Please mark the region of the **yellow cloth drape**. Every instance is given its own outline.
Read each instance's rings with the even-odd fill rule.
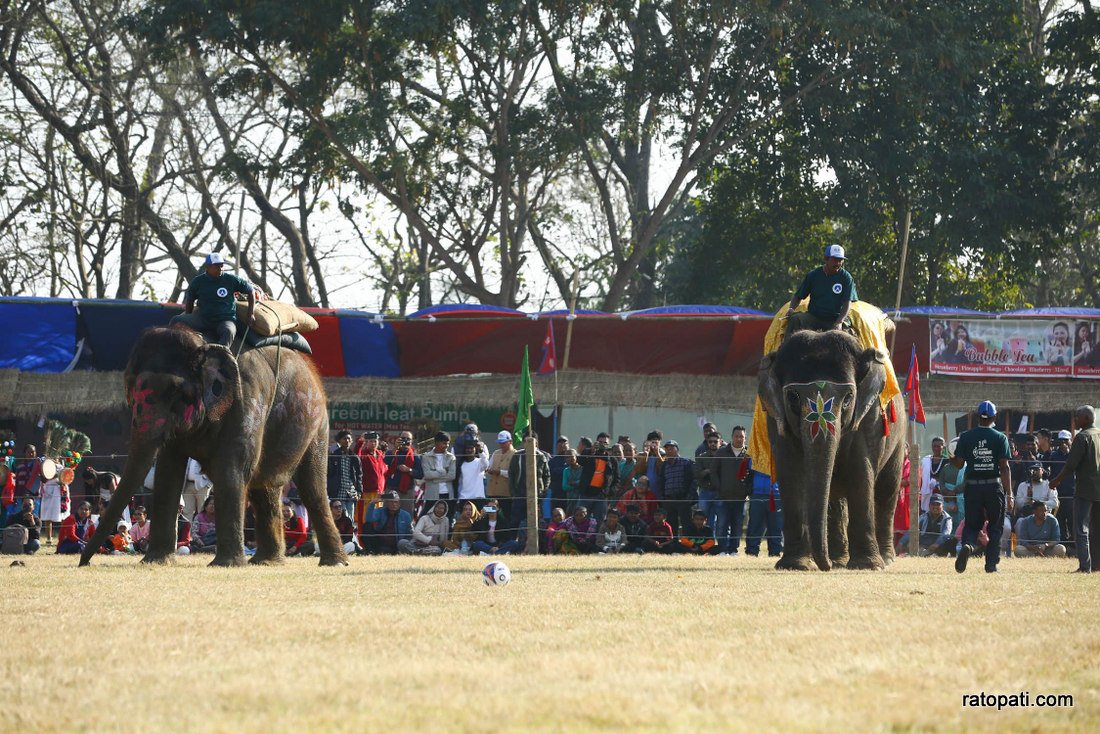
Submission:
[[[885,314],[874,305],[859,300],[851,304],[849,318],[863,348],[875,348],[888,354],[888,347],[885,336]],[[758,396],[755,403],[748,449],[755,471],[774,475],[771,457],[771,448],[767,433],[766,414]],[[785,316],[790,304],[785,304],[776,314],[765,336],[763,351],[765,355],[778,349],[786,328]],[[901,390],[891,360],[887,359],[886,364],[887,380],[880,397],[883,410]],[[803,300],[794,311],[799,312],[805,311],[809,302],[808,298]]]

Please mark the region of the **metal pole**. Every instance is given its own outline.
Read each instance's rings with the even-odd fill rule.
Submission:
[[[895,314],[900,310],[902,291],[905,274],[907,255],[907,250],[910,230],[911,218],[911,208],[906,205],[904,225],[902,236],[902,249],[895,303]],[[893,358],[897,329],[895,328],[891,335],[890,346],[890,357]]]
[[[915,447],[912,438],[915,421],[908,421],[907,438],[910,444],[910,473],[909,478],[910,484],[909,521],[909,556],[914,557],[919,557],[919,529],[920,489],[921,482],[920,471],[923,462],[919,454],[919,448]],[[914,448],[917,448],[916,466],[915,472],[913,460]],[[914,476],[918,481],[914,487]]]

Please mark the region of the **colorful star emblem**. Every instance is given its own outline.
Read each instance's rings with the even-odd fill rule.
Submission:
[[[824,399],[820,391],[815,398],[807,398],[809,406],[809,411],[805,417],[806,421],[810,423],[810,432],[811,440],[815,440],[826,431],[831,435],[836,435],[836,424],[838,419],[831,409],[835,398]]]

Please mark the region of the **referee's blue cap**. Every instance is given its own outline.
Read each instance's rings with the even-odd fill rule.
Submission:
[[[977,410],[978,416],[984,418],[991,418],[997,416],[997,409],[994,403],[987,400],[980,403]]]

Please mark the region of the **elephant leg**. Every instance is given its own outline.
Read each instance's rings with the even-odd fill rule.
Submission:
[[[875,518],[874,485],[875,479],[874,472],[869,463],[863,460],[849,472],[850,479],[847,485],[848,493],[848,536],[850,547],[849,569],[879,570],[886,567],[881,555],[876,534]]]
[[[295,481],[301,498],[309,513],[312,528],[315,533],[320,551],[320,565],[325,566],[348,565],[348,559],[333,519],[327,496],[327,425],[323,434],[319,434],[311,443],[307,449],[298,468]]]
[[[244,543],[245,488],[255,469],[255,449],[250,440],[239,440],[223,448],[219,459],[208,473],[213,483],[215,493],[216,535],[215,556],[209,565],[227,567],[245,565]]]
[[[285,562],[285,537],[281,518],[280,487],[254,487],[249,489],[249,498],[253,507],[256,525],[256,552],[249,561],[254,564],[275,565]]]
[[[187,467],[187,456],[175,446],[164,446],[160,452],[157,460],[152,503],[150,510],[150,531],[148,548],[143,559],[143,563],[167,563],[175,558],[177,546],[177,520],[179,516],[179,508]]]
[[[792,570],[807,571],[817,568],[811,554],[805,498],[797,495],[802,491],[801,485],[787,478],[790,488],[784,491],[784,478],[780,476],[780,492],[783,505],[784,541],[783,553],[774,567],[779,570]]]
[[[836,498],[829,502],[828,517],[829,558],[834,565],[842,567],[849,562],[848,526],[849,522],[847,500],[843,498]],[[833,484],[836,486],[836,479]]]

